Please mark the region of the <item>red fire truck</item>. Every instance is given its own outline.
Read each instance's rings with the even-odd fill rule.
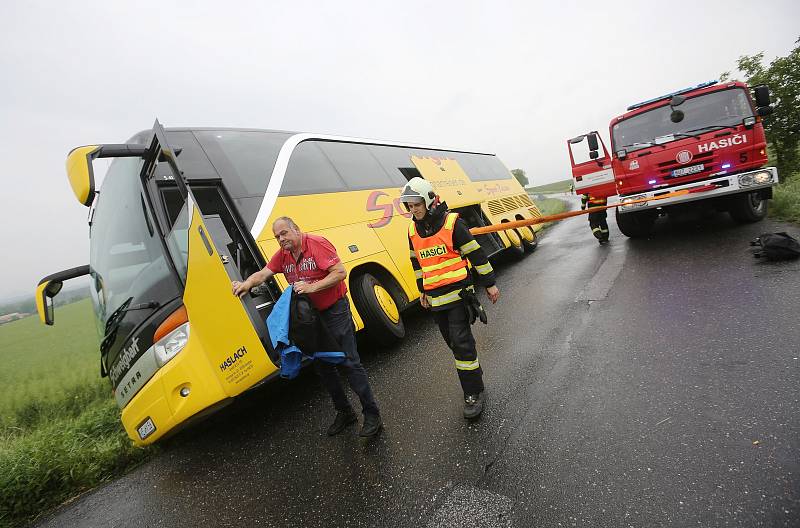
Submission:
[[[755,103],[745,83],[711,81],[629,106],[626,113],[612,120],[609,129],[611,153],[606,147],[599,133],[595,131],[567,140],[576,194],[590,194],[600,197],[618,196],[622,205],[616,209],[617,224],[622,233],[632,238],[648,236],[658,216],[701,204],[726,211],[738,222],[755,222],[763,219],[767,212],[767,200],[772,197],[772,187],[779,181],[776,167],[767,167],[767,148],[762,118],[772,112],[768,86],[754,87]],[[667,198],[649,201],[667,194]]]

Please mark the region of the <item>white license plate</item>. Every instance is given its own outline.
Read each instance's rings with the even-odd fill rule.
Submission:
[[[670,174],[674,177],[687,175],[696,173],[700,172],[704,170],[704,164],[700,164],[696,165],[673,170]]]
[[[136,429],[141,440],[145,439],[154,432],[155,432],[156,428],[151,418],[149,418]]]

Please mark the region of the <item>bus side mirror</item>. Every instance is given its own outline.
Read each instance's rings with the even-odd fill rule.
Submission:
[[[63,281],[89,274],[89,266],[85,265],[55,273],[44,278],[39,283],[37,287],[35,300],[38,314],[42,323],[49,325],[54,325],[54,303],[53,299],[61,290],[63,286]]]
[[[59,281],[46,281],[37,287],[36,303],[37,309],[41,322],[47,325],[54,325],[54,303],[53,298],[59,293],[63,286],[63,282]]]
[[[88,145],[74,148],[68,155],[66,163],[66,168],[69,181],[74,194],[79,203],[88,207],[92,204],[96,191],[92,163],[93,159],[102,158],[125,157],[142,157],[146,151],[146,146],[135,144],[111,144],[107,145]]]

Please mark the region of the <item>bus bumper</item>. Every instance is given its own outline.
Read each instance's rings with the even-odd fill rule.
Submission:
[[[767,167],[757,170],[715,177],[705,180],[673,187],[655,189],[648,192],[625,196],[620,196],[619,200],[623,204],[617,209],[621,213],[625,213],[714,198],[771,187],[778,183],[778,173],[776,167]],[[688,194],[661,199],[656,199],[658,196],[687,189]],[[645,201],[625,206],[626,201],[643,200],[653,199],[653,201]]]
[[[220,402],[229,398],[219,381],[213,365],[209,361],[199,341],[190,339],[184,349],[155,373],[152,377],[122,410],[121,420],[128,435],[135,444],[141,446],[153,443],[201,411],[215,406]]]

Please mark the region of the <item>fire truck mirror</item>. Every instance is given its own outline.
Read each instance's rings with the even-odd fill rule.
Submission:
[[[756,102],[756,106],[760,108],[765,107],[769,107],[770,103],[770,93],[769,89],[767,85],[759,85],[754,88]]]
[[[589,155],[590,159],[594,160],[598,158],[599,155],[597,150],[593,150],[589,152]]]
[[[681,122],[684,118],[684,113],[680,110],[673,110],[670,115],[670,118],[673,123],[677,123]]]
[[[761,107],[758,107],[757,112],[759,116],[766,116],[772,114],[774,109],[770,106],[765,106]]]
[[[598,149],[598,139],[596,133],[590,133],[585,137],[587,138],[589,150],[594,152],[596,154],[591,158],[594,159],[597,157],[596,152]]]

